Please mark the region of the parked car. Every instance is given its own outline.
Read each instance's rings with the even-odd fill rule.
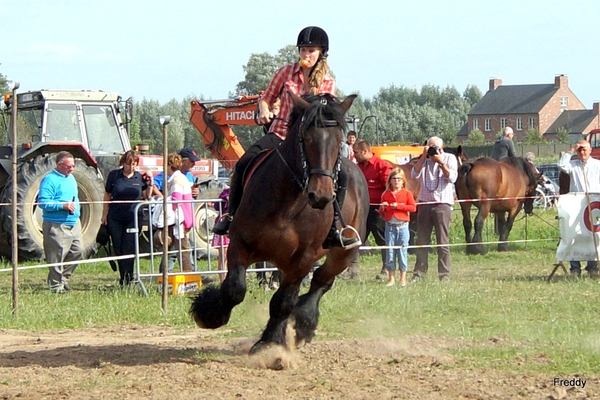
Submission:
[[[219,165],[218,172],[218,180],[227,183],[229,182],[229,173],[224,167],[220,166]]]

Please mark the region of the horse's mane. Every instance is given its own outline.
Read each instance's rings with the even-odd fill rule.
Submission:
[[[340,103],[337,98],[329,94],[323,94],[319,95],[306,95],[301,97],[313,106],[306,110],[302,110],[295,107],[293,108],[289,123],[289,127],[295,127],[298,119],[303,118],[300,134],[307,130],[309,126],[316,124],[322,126],[328,126],[327,121],[335,121],[342,130],[346,130],[346,124],[344,114],[339,107]]]
[[[502,158],[501,162],[505,162],[517,168],[528,176],[529,180],[529,184],[533,186],[533,187],[537,186],[537,180],[531,168],[528,163],[524,158],[520,157],[507,157],[503,159]]]

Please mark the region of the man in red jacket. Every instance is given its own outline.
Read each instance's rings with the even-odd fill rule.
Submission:
[[[392,167],[390,163],[381,159],[372,152],[370,143],[365,140],[359,140],[353,145],[354,155],[358,166],[363,173],[367,181],[370,201],[370,208],[367,220],[367,238],[371,232],[377,245],[380,246],[385,246],[385,223],[378,210],[383,192],[386,190],[386,183]],[[385,267],[386,261],[386,251],[381,249],[382,265],[382,269],[375,279],[387,279],[387,272]]]

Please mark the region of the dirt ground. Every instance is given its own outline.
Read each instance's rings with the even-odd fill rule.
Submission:
[[[446,343],[424,337],[410,337],[403,340],[377,338],[365,340],[315,341],[290,354],[277,349],[271,349],[258,356],[248,356],[247,352],[255,339],[218,339],[213,332],[197,329],[179,330],[162,326],[121,326],[104,328],[35,332],[0,330],[0,399],[262,399],[568,399],[600,398],[600,378],[588,379],[584,389],[554,386],[553,378],[576,379],[544,374],[520,373],[491,369],[478,370],[464,368],[449,352],[461,343]]]

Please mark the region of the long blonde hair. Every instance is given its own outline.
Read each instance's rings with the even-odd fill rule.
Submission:
[[[314,67],[309,76],[310,94],[314,95],[318,95],[318,89],[322,83],[325,77],[329,72],[329,68],[326,57],[323,53],[322,48],[321,51],[320,59]]]
[[[389,175],[387,180],[386,183],[386,190],[392,190],[392,183],[391,185],[392,178],[398,175],[402,178],[402,181],[401,188],[405,188],[406,186],[406,181],[405,174],[403,170],[397,167],[393,168]]]

